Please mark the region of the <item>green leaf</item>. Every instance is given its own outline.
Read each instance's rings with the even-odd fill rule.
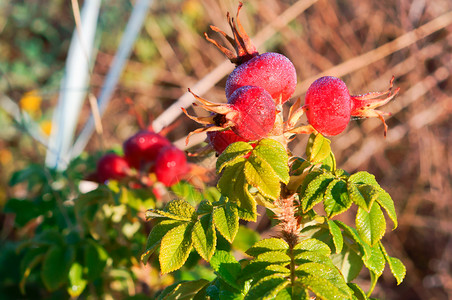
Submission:
[[[184,181],[179,181],[179,182],[171,186],[171,191],[173,191],[175,195],[176,194],[178,198],[183,199],[189,203],[191,205],[195,206],[199,203],[200,203],[203,198],[202,194],[192,185]]]
[[[204,288],[204,287],[210,283],[208,280],[202,279],[191,281],[182,282],[178,284],[168,293],[163,296],[165,297],[158,297],[157,300],[177,300],[175,299],[182,300],[189,300],[194,299],[198,292]]]
[[[380,206],[384,208],[387,213],[389,217],[393,222],[394,226],[393,227],[393,231],[398,225],[397,217],[395,209],[394,204],[394,203],[391,197],[387,192],[382,189],[380,189],[378,198],[376,200],[380,205]]]
[[[308,289],[321,299],[334,300],[339,299],[343,300],[344,299],[351,299],[343,294],[339,288],[338,288],[332,283],[325,278],[310,274],[311,275],[304,275],[300,274],[298,279],[296,281],[296,285],[298,285],[302,288]]]
[[[84,265],[86,269],[86,280],[93,281],[101,277],[107,262],[109,256],[105,249],[99,244],[95,241],[90,239],[85,239],[84,252]]]
[[[332,174],[327,173],[323,173],[316,177],[311,181],[310,181],[301,197],[301,204],[302,208],[305,213],[311,209],[315,205],[323,200],[327,187],[334,178]]]
[[[41,273],[41,277],[45,286],[48,291],[54,291],[61,286],[66,282],[68,278],[67,276],[70,268],[75,257],[75,250],[71,247],[61,247],[54,244],[47,252],[42,265]]]
[[[239,219],[237,207],[233,203],[227,202],[226,204],[215,208],[213,214],[213,221],[217,229],[224,238],[231,243],[232,243],[238,231],[239,227]]]
[[[198,217],[197,216],[195,209],[189,203],[184,200],[180,199],[176,199],[169,202],[164,209],[164,211],[170,213],[170,214],[179,216],[188,220],[194,220]]]
[[[374,203],[371,208],[369,213],[360,207],[359,206],[355,221],[357,230],[364,242],[372,246],[380,240],[383,236],[385,232],[386,228],[386,224],[384,216],[382,212],[378,203]]]
[[[346,283],[353,292],[353,300],[366,300],[368,299],[365,293],[364,292],[357,284],[353,283]]]
[[[327,139],[320,134],[317,134],[314,139],[308,153],[307,152],[308,158],[308,160],[314,163],[316,163],[320,162],[328,157],[331,153],[330,140]]]
[[[209,261],[215,251],[216,241],[216,236],[215,229],[212,218],[211,214],[202,217],[196,222],[193,228],[192,235],[193,246],[194,246],[196,250],[204,260]]]
[[[359,274],[363,266],[363,261],[361,257],[354,248],[349,245],[348,243],[344,243],[344,246],[340,254],[334,254],[330,256],[332,261],[336,267],[340,270],[344,277],[347,282],[350,282],[356,278]]]
[[[87,279],[86,281],[83,277],[83,268],[79,263],[75,262],[76,263],[73,263],[69,271],[69,285],[67,289],[68,292],[71,297],[77,297],[81,295],[81,294],[84,290],[87,284]]]
[[[241,271],[241,267],[240,263],[236,260],[232,254],[226,251],[218,250],[212,257],[210,261],[210,265],[217,274],[219,276],[227,283],[232,286],[240,290],[240,286],[237,283],[237,279]]]
[[[145,265],[147,263],[150,257],[157,247],[159,246],[162,239],[165,235],[167,233],[172,229],[183,224],[183,222],[178,220],[162,220],[153,227],[148,237],[146,245],[146,251],[142,254],[141,259]]]
[[[350,298],[352,293],[338,269],[333,266],[333,267],[327,265],[314,262],[309,262],[298,266],[295,272],[298,276],[306,276],[306,274],[310,274],[320,278],[328,280],[331,283],[339,290],[341,294]]]
[[[364,263],[366,267],[376,275],[379,277],[381,276],[384,270],[385,266],[385,258],[380,248],[379,243],[376,243],[375,245],[371,247],[371,253],[370,257],[364,260]]]
[[[262,253],[272,251],[277,251],[284,252],[284,253],[289,249],[289,245],[283,240],[279,238],[271,238],[267,239],[264,239],[259,241],[246,251],[247,254],[251,256],[255,257]]]
[[[394,257],[390,257],[387,252],[382,243],[380,242],[379,244],[381,251],[383,254],[385,259],[388,264],[393,275],[396,279],[398,285],[402,282],[406,274],[406,268],[400,260]]]
[[[299,243],[295,245],[294,250],[302,250],[315,252],[316,254],[324,256],[329,256],[331,253],[330,247],[328,245],[321,241],[317,239],[313,238],[309,238],[309,239],[304,240]]]
[[[209,214],[213,212],[213,207],[212,203],[207,200],[202,200],[199,205],[197,209],[197,212],[198,216],[201,215],[205,214]]]
[[[231,201],[239,202],[245,193],[245,188],[247,188],[247,184],[245,180],[244,172],[243,172],[245,164],[245,160],[243,158],[242,162],[236,164],[225,169],[223,173],[218,182],[217,186],[222,195],[226,197]]]
[[[327,222],[329,231],[332,237],[335,248],[335,253],[339,253],[342,251],[343,243],[343,238],[341,230],[337,224],[333,221],[332,220],[328,220]]]
[[[258,144],[253,151],[253,155],[255,155],[268,163],[275,172],[278,177],[280,181],[287,184],[290,178],[289,173],[288,160],[289,158],[286,150],[282,144],[275,140],[271,139],[262,139]]]
[[[245,297],[245,299],[274,299],[278,293],[286,287],[290,282],[284,276],[278,275],[272,275],[263,278],[254,284],[249,291]]]
[[[245,159],[243,157],[254,149],[249,143],[243,142],[237,142],[228,146],[221,154],[218,158],[216,164],[217,173],[220,173],[225,167],[229,167],[239,162],[241,162]]]
[[[340,221],[336,220],[335,219],[336,224],[344,230],[343,234],[343,236],[345,232],[351,239],[355,241],[364,257],[366,260],[371,254],[371,249],[369,245],[370,244],[365,243],[356,230]]]
[[[239,228],[237,235],[232,244],[233,247],[244,252],[246,251],[253,245],[258,241],[260,240],[260,236],[256,231],[249,228],[245,226],[240,225]]]
[[[325,192],[324,201],[324,208],[328,218],[333,218],[333,217],[342,213],[350,208],[352,201],[348,194],[347,187],[347,183],[343,180],[339,179],[335,179],[330,182]]]
[[[192,248],[192,244],[191,233],[193,225],[192,223],[183,223],[167,232],[161,241],[161,245],[160,250],[159,259],[161,270],[163,274],[171,272],[178,269],[185,263]]]
[[[32,248],[28,250],[23,258],[20,262],[20,268],[22,276],[19,286],[22,294],[25,294],[25,287],[26,281],[30,274],[33,269],[44,260],[47,249],[48,248],[42,247],[38,247],[40,248]]]
[[[265,252],[259,255],[252,260],[246,265],[242,271],[240,278],[243,279],[247,279],[254,278],[258,272],[262,271],[262,270],[271,265],[275,265],[286,266],[290,263],[291,259],[288,255],[282,252],[276,251],[271,251],[269,252]]]
[[[256,188],[264,196],[275,200],[279,197],[280,193],[280,181],[276,173],[273,169],[270,164],[259,157],[254,155],[254,152],[246,162],[244,168],[244,172],[247,183]]]
[[[366,184],[356,184],[349,181],[347,183],[347,189],[350,199],[361,208],[367,210],[365,211],[370,211],[370,209],[375,200],[378,198],[379,192],[378,188],[374,186]]]

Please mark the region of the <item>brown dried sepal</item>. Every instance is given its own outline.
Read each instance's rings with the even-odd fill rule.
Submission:
[[[259,54],[252,42],[250,38],[245,31],[239,19],[239,13],[244,3],[240,2],[238,8],[236,16],[236,23],[233,17],[231,17],[229,11],[227,14],[227,18],[228,22],[233,34],[233,37],[229,36],[223,31],[217,27],[213,25],[209,27],[214,31],[224,36],[235,49],[236,53],[221,45],[216,41],[212,39],[205,32],[205,38],[210,42],[216,46],[222,53],[226,55],[231,62],[237,65],[239,65],[251,59]]]

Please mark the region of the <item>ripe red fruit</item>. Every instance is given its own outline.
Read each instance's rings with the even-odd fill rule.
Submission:
[[[394,78],[391,79],[389,89],[384,92],[373,92],[362,95],[350,95],[348,89],[343,81],[336,77],[326,76],[318,79],[311,84],[306,93],[304,109],[307,115],[308,121],[313,128],[322,134],[328,136],[336,135],[340,133],[346,128],[351,116],[364,118],[377,117],[383,122],[386,136],[387,126],[383,116],[391,114],[374,109],[387,103],[397,95],[399,88],[391,94]],[[378,98],[384,96],[384,98]]]
[[[275,103],[268,92],[261,87],[251,86],[245,86],[237,89],[228,99],[228,104],[219,104],[211,102],[193,94],[198,101],[202,103],[198,105],[209,111],[216,113],[208,117],[193,117],[189,115],[183,107],[182,109],[187,116],[201,124],[210,125],[215,125],[196,130],[190,133],[187,139],[194,133],[214,131],[220,131],[229,128],[240,137],[247,141],[258,140],[264,138],[269,135],[274,125],[276,117],[276,108]]]
[[[305,109],[308,121],[317,131],[326,136],[332,136],[341,133],[346,127],[349,122],[351,114],[351,98],[347,87],[343,81],[338,78],[327,76],[318,79],[311,84],[306,93],[304,110]]]
[[[186,158],[185,153],[181,150],[171,145],[162,148],[156,159],[155,166],[155,172],[158,181],[162,182],[166,186],[171,186],[178,182],[182,177],[188,173],[189,169]]]
[[[164,137],[154,132],[148,131],[140,131],[132,136],[124,142],[123,147],[124,151],[124,155],[129,162],[131,166],[139,170],[144,164],[155,161],[156,158],[162,148],[166,146],[171,145],[170,141]]]
[[[242,141],[247,141],[236,134],[231,130],[227,130],[225,131],[217,131],[207,132],[207,138],[209,143],[215,150],[217,154],[221,154],[229,145],[235,142]]]
[[[105,155],[98,161],[97,166],[97,175],[100,182],[104,182],[109,179],[119,180],[123,178],[127,175],[129,169],[129,165],[125,158],[113,153],[110,153]]]
[[[297,79],[296,71],[294,66],[288,58],[281,54],[268,52],[254,57],[244,63],[237,66],[227,79],[225,88],[226,96],[229,99],[234,91],[243,86],[251,85],[260,87],[266,90],[271,96],[275,100],[276,104],[284,103],[292,96],[295,90]]]

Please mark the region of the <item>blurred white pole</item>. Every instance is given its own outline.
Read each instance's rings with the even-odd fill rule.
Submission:
[[[148,12],[149,8],[152,3],[152,0],[137,0],[130,17],[122,37],[120,45],[113,61],[112,66],[107,75],[101,92],[98,98],[98,103],[100,115],[102,116],[106,109],[122,72],[123,68],[129,57],[133,46],[138,35],[141,29]],[[95,128],[93,115],[91,115],[73,146],[70,154],[70,158],[75,158],[82,152],[89,140]]]
[[[58,104],[54,112],[52,123],[52,128],[48,146],[49,146],[46,157],[46,165],[51,168],[55,168],[61,170],[65,169],[70,160],[69,151],[72,145],[75,129],[79,118],[79,114],[88,90],[88,84],[90,76],[89,72],[97,23],[101,0],[88,0],[84,2],[81,14],[81,28],[75,29],[72,38],[66,63],[66,68],[64,76],[61,83]]]

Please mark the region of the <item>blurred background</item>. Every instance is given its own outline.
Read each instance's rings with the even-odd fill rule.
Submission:
[[[387,269],[375,289],[375,295],[384,299],[452,299],[452,2],[448,0],[374,0],[370,1],[350,0],[247,0],[241,13],[241,22],[260,52],[272,51],[282,53],[292,60],[298,73],[298,86],[292,101],[299,97],[303,98],[307,87],[317,78],[324,75],[338,76],[345,81],[352,94],[386,90],[394,74],[396,87],[401,87],[399,96],[381,109],[393,113],[387,120],[389,129],[386,139],[379,119],[353,120],[344,133],[332,139],[332,148],[339,166],[351,173],[364,169],[375,175],[380,185],[390,193],[396,204],[400,227],[384,236],[389,253],[402,259],[407,268],[407,275],[403,283],[398,287]],[[193,99],[185,96],[188,88],[212,101],[225,101],[224,88],[226,77],[233,67],[218,50],[204,39],[203,32],[223,42],[208,26],[213,24],[229,33],[225,15],[228,10],[235,16],[238,2],[225,0],[154,0],[151,6],[111,97],[102,121],[102,130],[90,136],[84,151],[91,153],[120,146],[122,142],[140,128],[139,118],[146,125],[154,124],[156,129],[174,125],[167,137],[183,148],[186,134],[199,126],[173,108],[188,106]],[[13,1],[1,0],[0,8],[0,212],[8,198],[20,196],[20,189],[9,189],[8,183],[12,173],[33,163],[44,164],[54,112],[57,105],[68,52],[77,19],[70,1],[57,0],[49,1],[32,0]],[[95,37],[88,92],[98,97],[112,65],[135,1],[112,0],[101,2]],[[75,138],[79,135],[93,109],[87,99],[82,105],[75,129]],[[303,156],[307,137],[300,136],[291,145],[294,154]],[[213,167],[211,159],[197,161],[207,167]],[[202,138],[193,138],[188,147],[194,147]],[[4,228],[7,219],[2,214],[0,227]],[[20,117],[14,114],[14,107],[20,108]],[[2,228],[2,242],[8,237]]]

